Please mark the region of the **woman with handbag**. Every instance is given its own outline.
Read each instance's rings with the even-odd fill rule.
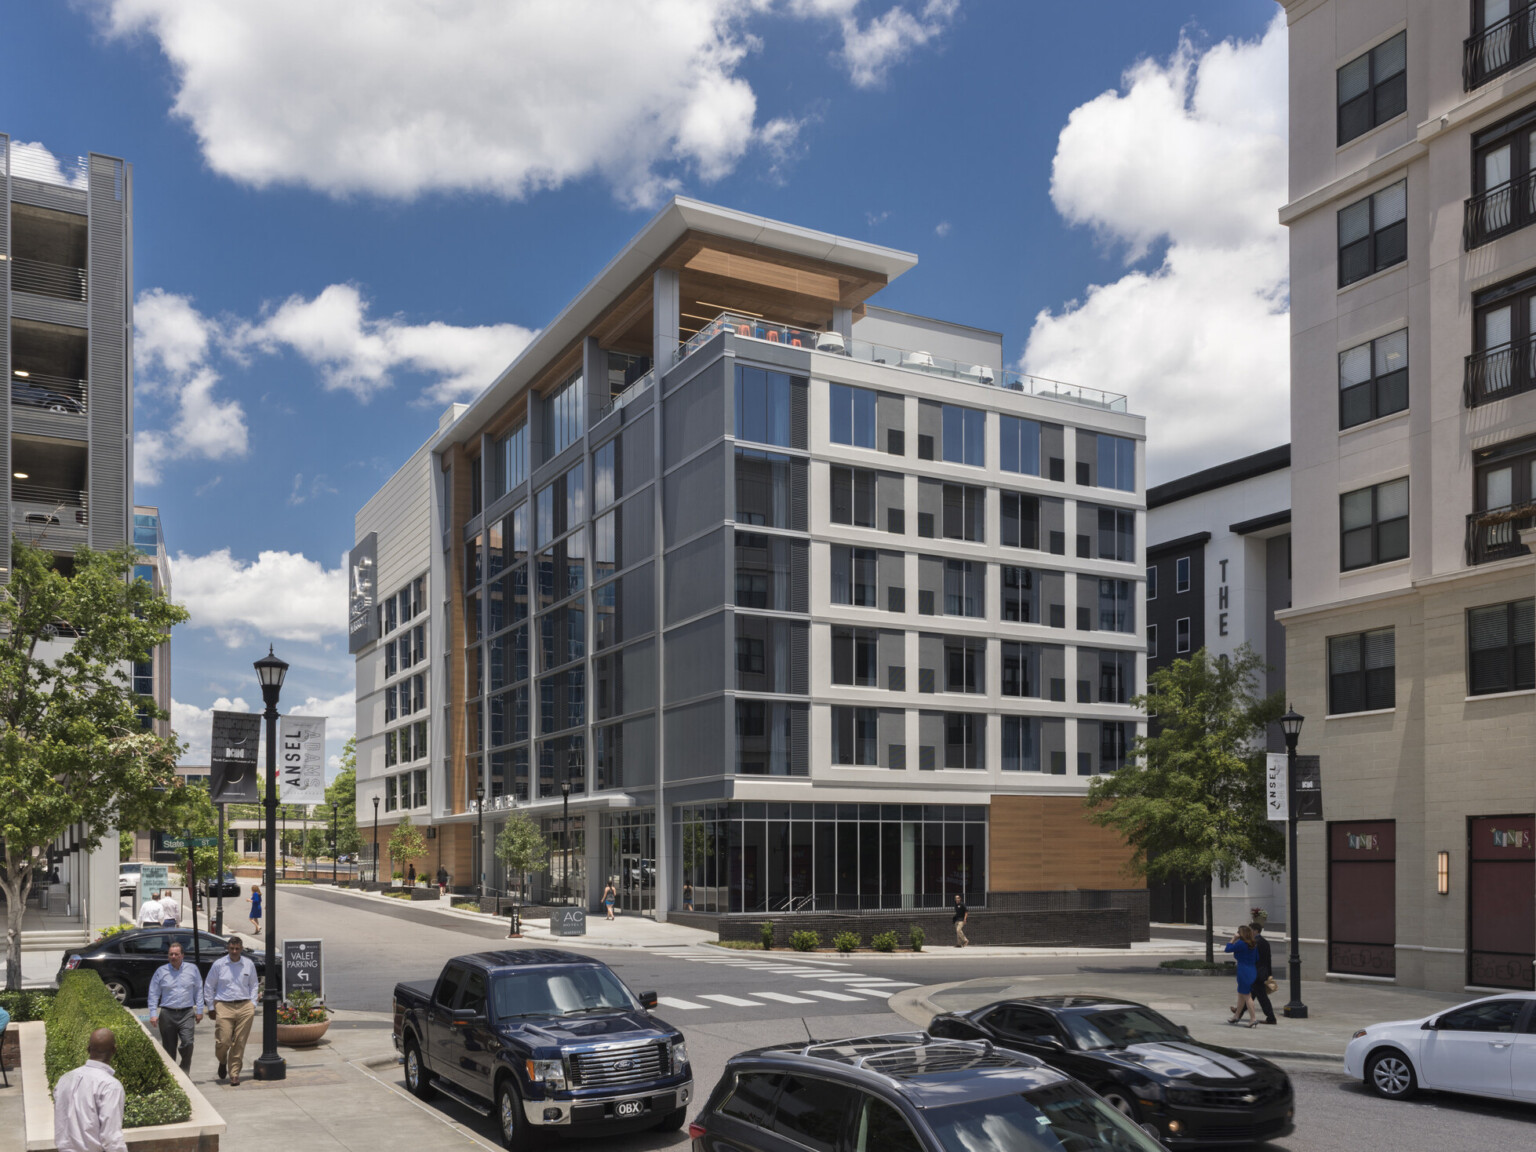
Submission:
[[[1249,1016],[1248,1027],[1254,1027],[1258,1021],[1254,1004],[1251,995],[1257,979],[1257,951],[1254,933],[1248,925],[1240,925],[1235,936],[1225,947],[1226,952],[1232,953],[1236,962],[1237,1004],[1229,1023],[1239,1023],[1245,1010]]]

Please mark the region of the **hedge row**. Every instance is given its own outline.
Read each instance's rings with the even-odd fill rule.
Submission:
[[[53,993],[44,991],[0,991],[0,1009],[4,1009],[9,1015],[12,1023],[16,1024],[44,1019],[47,1010],[54,998]]]
[[[155,1043],[126,1009],[108,992],[95,970],[79,969],[63,974],[58,992],[45,1017],[46,1040],[45,1065],[50,1090],[64,1073],[87,1062],[89,1036],[96,1028],[109,1027],[116,1036],[117,1046],[113,1066],[126,1094],[124,1128],[182,1122],[191,1116],[191,1102],[167,1068]]]

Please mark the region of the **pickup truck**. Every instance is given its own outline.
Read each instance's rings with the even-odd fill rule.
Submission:
[[[649,1128],[671,1132],[683,1126],[693,1089],[691,1065],[681,1032],[650,1014],[657,993],[633,994],[607,965],[585,956],[549,948],[478,953],[450,959],[435,982],[401,983],[395,987],[392,1038],[403,1062],[408,1089],[423,1101],[441,1092],[482,1115],[494,1115],[505,1148],[519,1150],[532,1146],[540,1132],[604,1135]]]

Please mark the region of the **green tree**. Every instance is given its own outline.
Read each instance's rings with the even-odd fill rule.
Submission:
[[[551,845],[542,832],[538,823],[525,812],[513,811],[495,842],[495,853],[509,874],[517,877],[520,898],[524,897],[526,877],[529,873],[546,871]]]
[[[176,789],[169,799],[171,810],[164,825],[171,836],[217,837],[218,829],[217,811],[206,785],[198,782]],[[190,882],[189,867],[195,865],[195,877],[200,882],[209,881],[218,875],[219,849],[215,846],[178,850],[177,862],[184,880]],[[226,830],[224,848],[225,869],[230,871],[239,855],[234,836]]]
[[[356,812],[356,735],[348,739],[340,756],[341,769],[326,790],[326,818],[330,820],[330,805],[336,804],[338,832],[335,853],[353,854],[362,852],[363,840],[357,825]]]
[[[150,700],[132,692],[132,662],[146,660],[188,614],[156,592],[149,582],[131,578],[138,553],[128,547],[108,552],[78,551],[71,575],[57,570],[52,554],[13,539],[9,581],[0,592],[0,798],[0,840],[4,844],[1,882],[8,902],[6,988],[21,987],[21,915],[37,869],[44,864],[49,844],[75,827],[82,847],[93,851],[114,829],[160,826],[182,745],[173,737],[161,738],[145,728],[140,716],[165,717]]]
[[[1258,686],[1264,663],[1246,643],[1230,658],[1213,658],[1204,648],[1153,673],[1146,694],[1132,700],[1151,717],[1151,735],[1139,738],[1124,768],[1092,781],[1086,799],[1093,822],[1118,829],[1133,849],[1132,871],[1155,880],[1206,878],[1206,960],[1214,959],[1214,922],[1209,882],[1215,874],[1231,875],[1250,865],[1272,876],[1280,872],[1286,845],[1280,827],[1267,820],[1265,800],[1264,737],[1267,726],[1278,719],[1285,706],[1280,695],[1260,697]]]
[[[407,863],[425,856],[427,851],[424,837],[420,829],[415,826],[409,815],[402,815],[399,822],[390,834],[387,848],[392,864],[398,862],[403,872]]]

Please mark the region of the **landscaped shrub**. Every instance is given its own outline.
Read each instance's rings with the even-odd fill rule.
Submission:
[[[53,992],[37,991],[0,991],[0,1005],[9,1015],[13,1024],[42,1020],[54,997]]]
[[[835,935],[833,941],[834,948],[841,953],[850,953],[859,947],[861,940],[859,933],[852,931],[845,931]]]
[[[817,950],[820,946],[820,936],[815,930],[798,930],[790,934],[790,945],[793,950],[801,952],[811,952]]]
[[[909,929],[909,937],[911,948],[913,952],[921,952],[925,939],[925,931],[920,927],[916,925],[912,925]]]
[[[772,922],[764,922],[759,927],[761,943],[764,950],[771,950],[773,945],[774,931],[774,926]]]
[[[898,942],[898,937],[895,930],[874,934],[871,939],[871,948],[878,952],[894,952]]]
[[[95,971],[79,968],[62,975],[59,992],[45,1015],[45,1069],[51,1090],[63,1074],[86,1063],[90,1033],[101,1026],[112,1030],[118,1042],[113,1067],[125,1093],[124,1127],[136,1127],[185,1121],[191,1115],[191,1103],[164,1063],[158,1048],[129,1012],[112,997]]]
[[[97,941],[103,940],[124,932],[131,930],[136,926],[132,924],[117,924],[100,929],[96,938]]]

